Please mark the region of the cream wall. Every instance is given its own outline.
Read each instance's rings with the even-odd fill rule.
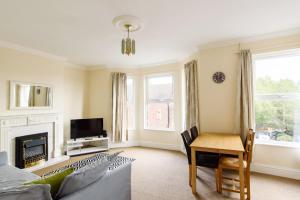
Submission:
[[[221,132],[231,132],[234,128],[235,113],[235,109],[234,104],[236,96],[236,78],[238,61],[237,48],[234,46],[230,46],[225,48],[209,49],[204,51],[200,51],[197,58],[199,67],[198,75],[199,79],[200,120],[201,131],[206,132],[206,131]],[[226,79],[223,84],[215,84],[212,79],[212,74],[218,71],[221,71],[225,73]]]
[[[48,112],[57,112],[64,115],[64,130],[67,131],[69,128],[69,119],[74,117],[75,118],[82,117],[84,112],[84,96],[85,90],[86,72],[81,69],[77,69],[79,66],[74,66],[65,62],[31,54],[27,52],[6,48],[0,47],[0,115],[22,114]],[[48,84],[53,86],[53,109],[44,110],[25,110],[9,111],[9,80],[21,81],[35,83]],[[69,133],[65,132],[65,137],[68,137]]]
[[[87,108],[88,90],[87,83],[88,79],[87,75],[88,75],[86,70],[81,69],[77,69],[69,66],[64,68],[64,83],[63,87],[64,91],[64,125],[65,139],[70,139],[70,120],[73,119],[78,119],[83,118],[87,116]]]

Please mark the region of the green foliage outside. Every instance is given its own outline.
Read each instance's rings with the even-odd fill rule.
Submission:
[[[296,83],[292,80],[286,79],[276,80],[276,81],[271,79],[270,77],[265,77],[263,78],[258,78],[256,81],[256,93],[259,94],[264,94],[283,93],[287,93],[291,92],[296,93],[300,92],[300,82]]]
[[[257,132],[261,132],[268,133],[271,139],[281,141],[293,141],[293,130],[295,122],[294,121],[294,113],[299,104],[296,100],[290,99],[283,99],[278,96],[278,98],[264,99],[256,99],[255,104],[256,128]],[[296,83],[294,81],[285,79],[281,80],[273,80],[269,77],[265,77],[263,78],[258,78],[256,81],[256,94],[265,95],[272,95],[288,93],[300,93],[300,82]]]

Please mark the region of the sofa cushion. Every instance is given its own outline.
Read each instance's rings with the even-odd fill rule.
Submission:
[[[97,161],[80,169],[65,177],[65,178],[62,183],[56,196],[56,198],[60,198],[77,191],[93,183],[98,180],[103,176],[104,176],[110,164],[106,157],[102,159]]]
[[[26,182],[32,181],[40,178],[40,177],[36,175],[25,171],[15,167],[8,165],[2,165],[4,166],[0,166],[0,190],[5,190],[16,187],[21,186]]]
[[[50,185],[42,184],[40,185],[24,185],[13,188],[11,188],[4,190],[0,190],[0,200],[52,200],[52,198],[50,192]]]
[[[52,197],[55,197],[59,189],[61,184],[66,176],[67,176],[73,172],[74,170],[73,168],[69,168],[64,171],[61,172],[49,177],[41,179],[35,180],[31,182],[26,183],[26,185],[37,184],[49,184],[51,187],[51,193]]]
[[[40,178],[40,177],[36,175],[17,168],[9,165],[2,165],[4,166],[0,166],[0,200],[16,200],[14,199],[23,200],[33,199],[46,200],[50,200],[52,199],[50,193],[50,186],[48,185],[41,185],[25,186],[24,183],[30,181],[36,180]]]

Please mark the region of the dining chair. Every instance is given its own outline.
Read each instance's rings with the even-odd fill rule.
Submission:
[[[196,126],[194,126],[190,129],[192,140],[194,141],[198,136],[198,130]]]
[[[218,180],[217,182],[218,175],[217,171],[218,172],[219,154],[212,153],[206,152],[196,152],[196,165],[199,166],[204,167],[211,168],[215,169],[216,183],[216,187],[218,192]],[[191,187],[191,173],[192,169],[191,160],[191,150],[190,145],[193,141],[188,131],[186,130],[182,133],[181,134],[186,151],[188,160],[189,168],[189,184]]]
[[[235,184],[240,182],[240,180],[233,178],[223,176],[223,170],[226,169],[230,170],[239,171],[239,159],[234,157],[222,156],[220,159],[219,163],[218,172],[219,175],[218,179],[219,185],[218,184],[219,191],[221,194],[223,189],[224,190],[232,192],[240,193],[241,188],[237,189],[236,188],[237,184]],[[252,155],[254,140],[255,133],[251,128],[248,132],[246,142],[244,157],[243,166],[245,177],[245,186],[246,190],[245,194],[247,195],[247,200],[250,200],[250,166],[252,159]],[[230,186],[233,186],[233,189],[223,187],[223,179],[230,180],[231,182]]]

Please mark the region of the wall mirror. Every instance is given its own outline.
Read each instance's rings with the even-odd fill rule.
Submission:
[[[48,109],[52,108],[53,91],[53,87],[49,85],[31,83],[12,81],[10,81],[10,109],[40,109],[45,108],[43,109]]]

